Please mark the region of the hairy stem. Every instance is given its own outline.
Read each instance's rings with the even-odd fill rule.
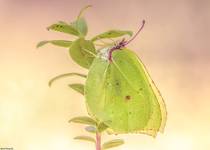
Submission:
[[[97,132],[96,133],[96,150],[101,150],[101,133]]]

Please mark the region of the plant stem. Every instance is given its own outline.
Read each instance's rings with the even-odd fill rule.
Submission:
[[[97,132],[96,133],[96,150],[101,150],[101,133]]]

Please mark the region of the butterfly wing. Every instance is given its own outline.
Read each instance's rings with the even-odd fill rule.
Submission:
[[[95,59],[90,69],[86,83],[85,88],[85,95],[88,109],[91,115],[108,125],[112,129],[114,133],[143,133],[155,136],[161,126],[164,115],[163,110],[165,110],[164,104],[162,99],[158,100],[159,99],[157,91],[155,87],[144,66],[135,54],[131,51],[127,49],[119,50],[113,52],[113,56],[112,63],[104,59],[98,58]]]

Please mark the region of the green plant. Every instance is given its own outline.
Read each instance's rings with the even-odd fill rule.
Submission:
[[[110,30],[95,36],[91,40],[87,40],[86,37],[88,30],[87,23],[83,16],[83,12],[90,6],[85,6],[80,12],[75,21],[68,23],[61,21],[50,26],[46,29],[72,35],[76,37],[73,41],[61,40],[56,40],[42,41],[38,43],[37,48],[49,43],[58,46],[64,47],[69,49],[69,53],[72,59],[79,65],[84,68],[89,69],[88,75],[77,73],[69,73],[58,75],[49,81],[49,87],[57,80],[64,77],[73,76],[77,76],[85,78],[86,80],[85,84],[77,83],[69,84],[69,87],[85,96],[89,116],[81,116],[70,119],[69,122],[84,124],[86,125],[85,130],[90,133],[95,134],[95,138],[88,136],[78,136],[74,138],[78,140],[83,140],[95,143],[96,147],[96,150],[107,149],[121,145],[125,142],[120,139],[111,140],[101,145],[101,136],[105,131],[109,134],[131,133],[141,133],[150,135],[155,137],[158,131],[163,131],[166,120],[166,111],[164,102],[159,92],[143,64],[134,52],[125,48],[139,33],[143,28],[145,20],[139,30],[130,40],[126,41],[124,38],[120,41],[114,41],[113,38],[118,38],[127,35],[132,37],[132,31],[122,30]],[[110,39],[112,42],[107,43],[102,40],[105,39]]]

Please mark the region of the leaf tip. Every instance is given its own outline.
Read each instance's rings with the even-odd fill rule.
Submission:
[[[50,82],[49,81],[48,86],[51,87],[52,83]]]
[[[86,6],[81,9],[77,18],[80,18],[83,14],[84,11],[89,8],[93,6],[89,4],[89,5]]]
[[[40,41],[36,46],[37,49],[48,43],[48,41]]]

